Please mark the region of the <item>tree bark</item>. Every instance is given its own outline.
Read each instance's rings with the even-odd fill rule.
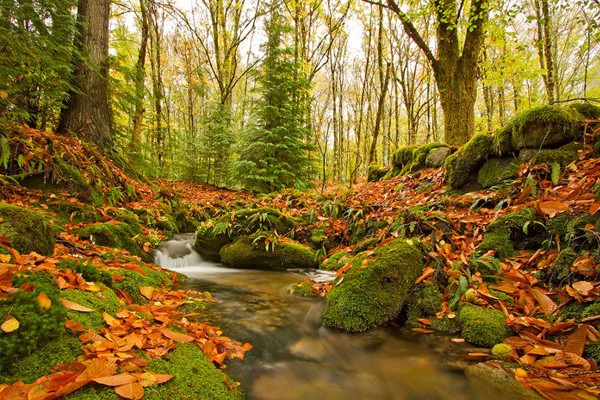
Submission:
[[[135,109],[133,131],[131,142],[133,148],[138,150],[141,146],[142,138],[142,126],[144,110],[144,101],[145,87],[144,83],[145,77],[145,67],[149,34],[148,9],[147,11],[146,0],[140,0],[141,34],[141,40],[135,72]]]
[[[108,63],[110,0],[78,0],[78,21],[79,25],[78,34],[75,39],[76,47],[81,51],[81,55],[75,59],[73,79],[73,88],[70,92],[61,115],[58,131],[64,133],[73,132],[78,134],[83,139],[91,142],[106,150],[111,150],[113,143],[111,128],[112,123],[110,110],[108,102],[108,77],[109,67]]]

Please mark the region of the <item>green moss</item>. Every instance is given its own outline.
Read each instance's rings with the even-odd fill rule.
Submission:
[[[156,373],[174,375],[172,380],[164,384],[148,387],[145,392],[144,399],[153,400],[176,399],[186,398],[220,400],[231,399],[242,399],[243,395],[234,382],[212,364],[200,349],[193,343],[178,345],[176,350],[169,354],[166,359],[153,359],[149,360],[148,370]],[[90,384],[66,397],[69,400],[116,400],[120,399],[111,388],[94,384]],[[226,378],[234,389],[230,391],[225,383]]]
[[[392,162],[394,169],[401,171],[398,175],[405,175],[426,167],[427,156],[431,151],[440,147],[447,147],[444,143],[431,143],[420,145],[412,145],[400,147],[392,156]]]
[[[304,297],[317,297],[317,294],[312,291],[313,281],[303,281],[305,282],[292,283],[288,288],[289,292],[295,296]]]
[[[82,275],[82,276],[87,282],[102,283],[108,287],[112,287],[113,283],[112,275],[108,272],[102,270],[86,260],[79,260],[70,259],[61,261],[56,265],[60,269],[70,269]]]
[[[100,223],[81,228],[74,231],[78,236],[84,239],[88,239],[91,236],[96,244],[104,246],[128,250],[133,255],[145,256],[145,254],[137,243],[133,239],[136,234],[129,224],[123,222],[119,224],[107,223]]]
[[[496,185],[505,180],[516,178],[519,167],[519,163],[513,158],[489,158],[478,171],[477,176],[477,183],[484,188],[488,188]]]
[[[123,209],[111,208],[107,210],[107,214],[115,219],[115,220],[127,223],[134,233],[138,234],[141,233],[141,227],[140,223],[139,218],[136,214],[130,211]]]
[[[595,362],[600,362],[600,341],[596,342],[589,342],[589,340],[585,347],[583,356],[586,358],[592,358],[597,361]]]
[[[318,265],[315,260],[315,253],[308,247],[296,242],[281,242],[275,243],[274,248],[268,250],[265,248],[264,239],[268,236],[263,233],[257,233],[250,236],[241,236],[232,243],[225,246],[221,249],[220,254],[223,264],[236,268],[251,269],[283,270],[293,268],[299,268],[303,269],[314,268]]]
[[[383,169],[387,171],[383,177],[378,180],[386,180],[391,179],[401,174],[402,170],[397,167],[393,165],[392,166],[392,167],[388,169],[387,167],[383,167],[381,172],[383,172]]]
[[[0,300],[0,322],[15,317],[20,324],[17,330],[7,333],[0,330],[0,369],[22,357],[33,353],[47,341],[60,335],[64,330],[63,325],[66,315],[64,308],[58,299],[59,293],[54,276],[47,273],[33,272],[27,272],[20,275],[14,275],[12,286],[27,289],[18,291]],[[47,309],[42,308],[36,298],[43,293],[50,299],[52,305]]]
[[[600,107],[594,105],[588,102],[581,103],[575,103],[571,106],[587,119],[593,120],[600,119]]]
[[[465,339],[474,344],[485,347],[491,347],[496,344],[501,342],[510,335],[511,331],[506,324],[504,315],[500,310],[482,308],[468,303],[461,303],[459,307],[458,319],[461,326],[462,334]]]
[[[380,239],[378,238],[370,237],[372,238],[366,238],[358,243],[354,248],[354,253],[357,254],[361,252],[366,251],[374,247],[379,243]]]
[[[0,235],[4,235],[10,240],[13,247],[22,254],[27,254],[31,252],[36,252],[43,255],[52,255],[55,243],[55,232],[50,223],[42,213],[17,206],[4,203],[0,203]]]
[[[323,246],[327,239],[327,236],[324,228],[323,228],[312,229],[311,233],[310,244],[315,248],[319,248]]]
[[[446,159],[445,166],[446,171],[445,176],[446,181],[451,188],[455,189],[459,189],[465,186],[469,181],[471,177],[485,161],[491,152],[492,140],[491,136],[484,134],[479,134],[474,136],[471,140],[461,147],[458,151],[451,155]]]
[[[600,315],[600,302],[596,302],[586,307],[582,314],[582,318],[586,318],[598,316]]]
[[[502,358],[509,356],[512,352],[512,350],[513,350],[511,346],[503,343],[497,343],[492,349],[492,355]]]
[[[553,148],[577,139],[582,135],[582,116],[575,109],[557,106],[542,106],[522,112],[510,121],[495,135],[493,147],[495,154],[501,156],[516,150],[526,148]]]
[[[46,340],[40,343],[40,347],[30,354],[26,356],[14,359],[11,363],[0,370],[0,384],[10,384],[19,381],[30,383],[43,376],[50,374],[52,370],[57,364],[71,362],[75,361],[78,356],[82,355],[81,348],[81,343],[74,337],[69,336],[64,332],[59,336],[50,340]]]
[[[410,297],[408,306],[407,319],[410,323],[417,320],[419,318],[435,316],[437,312],[441,310],[442,300],[442,294],[436,286],[427,283],[419,286],[416,292]]]
[[[142,303],[146,301],[139,291],[140,287],[149,286],[159,288],[163,286],[169,286],[170,282],[170,275],[166,273],[158,271],[142,266],[141,269],[145,272],[143,273],[132,270],[121,269],[113,272],[115,275],[119,275],[126,279],[122,280],[114,280],[113,288],[115,291],[122,290],[128,293],[133,298],[135,302]]]
[[[340,251],[331,255],[326,259],[323,262],[320,267],[321,269],[329,271],[336,271],[340,268],[344,266],[351,258],[350,254],[346,251]]]
[[[581,303],[575,302],[571,302],[562,308],[560,314],[563,320],[573,319],[577,320],[581,319],[584,312],[586,308],[586,305]]]
[[[514,299],[510,296],[507,293],[492,289],[490,289],[490,294],[503,302],[507,305],[512,306],[510,307],[514,306]]]
[[[368,182],[372,182],[381,180],[386,174],[388,172],[388,168],[379,166],[379,165],[375,163],[370,163],[367,169],[367,178]]]
[[[62,160],[57,160],[54,166],[54,180],[57,184],[66,186],[68,189],[73,190],[81,201],[92,203],[95,207],[102,207],[104,200],[101,189],[92,185],[82,174],[76,167]]]
[[[398,239],[376,249],[371,256],[358,256],[352,259],[352,266],[344,276],[342,281],[334,285],[327,297],[327,302],[322,319],[324,326],[356,332],[368,330],[393,319],[400,313],[408,296],[410,289],[421,272],[423,255],[417,246],[401,239]]]
[[[564,167],[574,161],[579,160],[578,150],[582,150],[582,144],[578,142],[571,142],[557,149],[543,149],[537,152],[534,158],[534,164],[548,164],[557,163]]]
[[[571,268],[578,255],[572,248],[566,247],[559,253],[551,267],[541,275],[542,280],[547,283],[564,284],[568,282],[570,277],[572,274]]]
[[[65,290],[61,292],[60,297],[64,299],[72,301],[86,307],[91,308],[93,312],[86,313],[67,310],[67,319],[77,320],[84,328],[98,331],[101,326],[104,326],[104,320],[101,312],[105,311],[113,317],[121,307],[123,307],[113,291],[105,287],[100,292],[88,292],[77,290]]]

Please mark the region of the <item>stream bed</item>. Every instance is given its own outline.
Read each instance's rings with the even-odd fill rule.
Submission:
[[[230,269],[216,263],[204,261],[190,247],[191,236],[182,235],[162,245],[156,257],[157,263],[189,276],[186,289],[210,292],[219,302],[208,311],[207,320],[221,328],[227,336],[254,346],[245,356],[245,360],[229,362],[228,374],[241,383],[249,399],[273,400],[316,399],[470,400],[515,399],[514,394],[507,397],[476,380],[468,380],[460,367],[467,364],[453,356],[462,350],[446,336],[417,334],[396,326],[388,326],[357,334],[344,333],[320,327],[320,317],[324,303],[323,299],[294,297],[287,291],[289,285],[305,278],[302,272],[280,272]]]

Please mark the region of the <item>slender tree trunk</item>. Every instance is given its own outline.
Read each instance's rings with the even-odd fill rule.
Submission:
[[[384,110],[385,103],[385,99],[387,94],[387,89],[389,81],[391,67],[388,63],[386,70],[384,80],[382,84],[382,91],[379,99],[377,111],[373,136],[373,139],[369,153],[369,160],[368,165],[377,160],[376,159],[376,149],[378,138],[381,128]]]
[[[135,107],[133,131],[131,140],[132,148],[137,149],[141,148],[142,138],[142,128],[144,109],[144,103],[145,87],[144,83],[145,77],[145,67],[149,32],[148,13],[146,3],[147,0],[140,0],[141,32],[141,39],[135,71]]]
[[[75,61],[75,68],[73,78],[73,87],[70,91],[61,115],[58,131],[63,133],[74,132],[84,139],[96,144],[106,150],[110,150],[113,144],[111,128],[111,115],[108,100],[109,91],[108,84],[109,63],[108,65],[110,0],[78,0],[78,21],[79,25],[78,34],[75,40],[77,48],[81,49],[82,53]]]

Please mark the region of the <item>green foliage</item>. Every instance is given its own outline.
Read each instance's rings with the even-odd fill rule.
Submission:
[[[56,122],[63,98],[68,88],[71,71],[72,39],[75,28],[75,19],[71,9],[77,2],[73,0],[38,0],[30,1],[0,0],[0,7],[0,66],[0,91],[8,94],[6,100],[0,95],[0,120],[4,119],[27,123],[32,126],[42,128]]]
[[[5,321],[13,317],[19,321],[20,325],[17,330],[7,333],[0,331],[0,369],[22,356],[33,353],[47,341],[58,336],[64,331],[63,324],[66,315],[64,307],[58,302],[59,293],[54,276],[46,273],[32,272],[13,276],[13,285],[22,289],[0,300],[0,321]],[[45,293],[51,301],[51,306],[47,309],[42,308],[36,299],[41,293]]]
[[[462,333],[465,339],[474,344],[485,347],[491,347],[500,342],[510,335],[510,329],[506,324],[504,314],[499,310],[484,308],[468,303],[461,303],[459,309],[458,318],[461,325]]]
[[[409,294],[410,289],[421,272],[423,263],[422,259],[423,255],[416,245],[402,239],[398,239],[376,249],[372,255],[368,256],[364,253],[352,259],[352,266],[343,277],[336,281],[327,297],[327,303],[322,318],[324,326],[355,332],[364,331],[375,327],[393,319],[400,313]]]
[[[306,119],[310,84],[302,66],[294,60],[294,49],[284,46],[284,39],[290,31],[290,27],[286,24],[281,5],[273,1],[266,25],[267,42],[265,49],[266,56],[262,66],[262,73],[259,79],[259,99],[253,112],[254,122],[244,134],[239,152],[241,158],[235,163],[237,179],[244,188],[257,192],[271,192],[292,187],[303,189],[312,185],[313,167],[310,152],[314,147],[307,142],[308,130]]]
[[[34,251],[43,255],[50,255],[54,252],[55,238],[55,231],[50,223],[42,213],[25,208],[4,203],[0,203],[0,234],[9,238],[13,247],[21,253],[26,254]]]

